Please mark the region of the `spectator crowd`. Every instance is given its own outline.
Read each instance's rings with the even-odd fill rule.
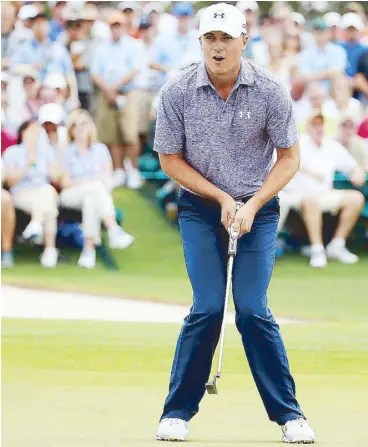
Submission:
[[[203,61],[197,33],[202,8],[195,12],[195,3],[170,2],[10,1],[1,4],[1,114],[2,186],[2,267],[12,267],[16,208],[31,216],[22,234],[22,239],[36,241],[44,246],[40,261],[44,267],[56,268],[58,260],[56,238],[59,208],[64,207],[81,211],[84,243],[78,262],[79,267],[94,268],[96,261],[95,247],[100,243],[101,223],[106,228],[110,247],[124,250],[134,242],[134,236],[127,233],[117,221],[111,190],[118,187],[139,188],[144,184],[137,164],[154,125],[159,93],[167,78],[191,65]],[[310,266],[324,268],[329,257],[350,265],[359,259],[346,248],[346,241],[364,208],[366,199],[360,191],[367,187],[368,159],[368,20],[361,2],[346,3],[341,15],[332,11],[309,20],[285,2],[275,2],[267,14],[261,14],[256,1],[240,1],[236,5],[246,16],[249,41],[243,57],[270,71],[279,83],[289,90],[294,102],[300,132],[301,166],[295,177],[280,194],[280,231],[291,208],[301,213],[310,241]],[[332,240],[325,249],[322,239],[323,211],[339,215],[337,227]],[[333,183],[336,170],[346,175],[356,189],[336,190]]]

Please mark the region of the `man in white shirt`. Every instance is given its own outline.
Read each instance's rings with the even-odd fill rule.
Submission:
[[[364,196],[359,191],[351,190],[333,190],[333,182],[335,170],[348,175],[351,182],[354,186],[359,187],[365,183],[365,177],[364,173],[350,153],[338,142],[324,136],[324,116],[318,112],[310,117],[307,124],[307,133],[300,138],[301,161],[299,171],[286,187],[285,192],[289,205],[297,209],[301,209],[304,222],[306,226],[311,245],[311,253],[310,266],[323,269],[327,264],[327,258],[334,259],[346,264],[352,264],[358,262],[358,257],[349,251],[345,245],[346,240],[357,221],[364,205]],[[333,238],[325,250],[322,240],[322,212],[329,212],[335,214],[339,213],[339,221]]]

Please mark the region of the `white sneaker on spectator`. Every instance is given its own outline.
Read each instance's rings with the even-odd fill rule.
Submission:
[[[92,269],[95,267],[96,263],[96,253],[95,249],[89,248],[87,249],[83,249],[80,255],[78,262],[78,266],[83,268]]]
[[[125,171],[122,169],[115,169],[113,172],[113,178],[112,182],[113,188],[124,186],[126,183],[127,176]]]
[[[42,239],[43,233],[43,231],[42,224],[38,222],[32,221],[27,225],[27,226],[23,232],[22,235],[23,239],[27,240],[34,239]]]
[[[143,186],[144,182],[142,178],[138,169],[132,169],[127,175],[127,184],[128,188],[133,189],[139,189]]]
[[[177,418],[164,418],[160,423],[156,435],[156,439],[162,441],[187,441],[189,432],[189,423],[181,419]]]
[[[58,251],[56,248],[52,247],[47,247],[49,248],[45,248],[40,258],[41,265],[45,268],[56,268],[58,259]]]
[[[310,444],[315,443],[316,439],[315,435],[313,431],[306,420],[301,418],[299,418],[294,420],[288,421],[285,425],[281,426],[282,431],[283,435],[283,442],[287,443],[302,444]]]
[[[325,250],[323,246],[321,245],[317,245],[319,246],[311,246],[310,253],[310,260],[309,265],[314,268],[325,268],[327,265],[327,259]]]
[[[115,249],[124,249],[129,247],[135,240],[135,238],[131,235],[125,232],[120,226],[116,225],[115,227],[111,228],[108,232],[108,236],[109,244],[110,248]]]
[[[359,257],[352,253],[346,248],[344,239],[334,239],[327,245],[326,249],[328,258],[333,259],[345,264],[354,264],[359,261]]]

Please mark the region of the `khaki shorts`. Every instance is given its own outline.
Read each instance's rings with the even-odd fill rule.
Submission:
[[[146,134],[149,132],[151,119],[151,115],[152,103],[156,95],[155,92],[148,91],[144,91],[140,90],[142,91],[137,91],[139,110],[139,120],[138,118],[139,126],[139,134]]]
[[[322,212],[328,212],[332,214],[337,214],[341,206],[342,201],[345,196],[345,190],[337,190],[333,190],[325,191],[312,196],[307,194],[294,193],[290,193],[286,192],[283,196],[280,196],[280,200],[287,202],[287,205],[291,208],[299,209],[301,205],[303,199],[313,198],[319,206]]]
[[[137,93],[136,91],[131,91],[124,95],[127,101],[124,108],[120,110],[114,105],[109,105],[103,94],[100,91],[97,102],[96,117],[97,127],[100,141],[107,145],[133,145],[138,144],[139,140],[138,125],[138,110],[139,112]]]

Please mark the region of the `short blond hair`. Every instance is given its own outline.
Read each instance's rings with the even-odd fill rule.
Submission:
[[[88,140],[88,145],[98,142],[97,129],[93,119],[89,112],[83,109],[77,109],[72,112],[69,116],[67,123],[68,137],[70,142],[73,142],[74,140],[72,133],[74,127],[77,120],[81,118],[85,118],[89,122],[90,126],[90,132]]]

